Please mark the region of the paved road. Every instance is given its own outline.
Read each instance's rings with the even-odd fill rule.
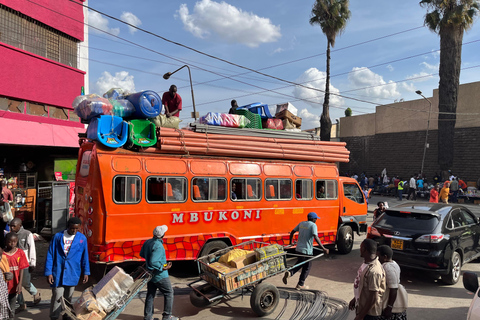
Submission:
[[[435,320],[440,319],[465,319],[472,296],[465,290],[460,282],[453,286],[447,286],[428,274],[415,271],[402,270],[401,281],[406,288],[409,295],[409,304],[408,315],[409,319]],[[250,296],[240,297],[207,309],[197,309],[190,304],[186,283],[196,279],[196,264],[192,262],[178,262],[173,265],[171,279],[176,291],[174,306],[174,314],[184,319],[249,319],[257,317],[250,308]],[[307,284],[313,289],[324,291],[332,298],[344,300],[348,302],[353,296],[352,284],[358,268],[362,261],[359,255],[359,248],[361,241],[366,237],[360,236],[355,238],[353,251],[347,255],[341,255],[334,253],[327,257],[322,257],[314,262]],[[50,291],[41,272],[37,270],[34,284],[41,290],[43,301],[38,305],[18,314],[18,319],[48,319]],[[142,291],[140,297],[133,300],[117,319],[122,320],[142,320],[145,291]],[[388,201],[391,206],[399,202],[393,198],[374,196],[370,200],[369,211],[373,211],[376,201]],[[464,266],[463,270],[475,271],[480,274],[480,262],[474,262]],[[288,319],[295,309],[295,301],[289,301],[283,319]],[[280,276],[276,276],[267,280],[281,289],[285,287]],[[156,316],[161,318],[163,299],[158,297],[155,302],[156,310]],[[266,319],[275,319],[283,306],[283,299],[276,311]],[[287,286],[291,289],[296,285],[297,274]],[[78,286],[74,296],[79,296],[85,286]],[[480,214],[480,205],[468,207]],[[347,319],[354,319],[354,314],[350,313]],[[32,299],[24,292],[28,302]],[[39,244],[40,247],[46,247],[47,243]],[[39,257],[40,262],[45,257]],[[40,249],[40,254],[45,251]],[[420,199],[416,202],[425,201]]]

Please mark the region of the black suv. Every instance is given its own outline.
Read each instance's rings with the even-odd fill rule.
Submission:
[[[456,205],[428,203],[419,204],[415,203],[407,203],[389,209],[376,220],[368,229],[367,238],[375,239],[376,243],[389,245],[394,251],[394,259],[400,266],[417,269],[432,271],[440,275],[445,283],[454,284],[458,282],[462,265],[480,256],[479,238],[480,234],[480,223],[478,218],[464,206]]]

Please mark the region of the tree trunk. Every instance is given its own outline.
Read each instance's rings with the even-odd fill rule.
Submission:
[[[440,78],[439,85],[439,106],[438,127],[438,163],[442,172],[453,168],[454,150],[454,140],[456,117],[456,111],[458,96],[459,82],[461,63],[461,53],[464,28],[460,27],[443,27],[440,31],[440,44],[441,48],[439,74]]]
[[[328,41],[327,48],[327,53],[326,74],[327,72],[326,81],[326,85],[324,97],[324,101],[322,114],[320,120],[320,126],[321,128],[320,137],[322,141],[331,141],[331,131],[332,123],[329,114],[329,94],[330,72],[330,41]]]

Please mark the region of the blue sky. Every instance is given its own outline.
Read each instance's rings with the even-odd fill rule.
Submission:
[[[143,0],[139,1],[113,0],[91,1],[87,4],[92,8],[128,22],[165,38],[227,61],[285,80],[321,90],[325,89],[326,48],[328,43],[319,26],[310,26],[309,21],[313,1],[263,0],[259,1],[233,0],[223,2],[210,0],[178,1]],[[185,64],[191,66],[196,108],[201,116],[209,112],[228,112],[231,99],[237,99],[239,106],[261,101],[272,107],[280,103],[291,102],[298,110],[298,115],[303,118],[302,129],[316,128],[322,110],[323,93],[252,72],[195,52],[132,28],[94,12],[89,13],[89,24],[118,37],[90,28],[89,73],[90,93],[102,94],[110,88],[119,87],[132,91],[152,90],[162,94],[172,84],[176,84],[183,100],[182,125],[191,122],[190,113],[193,109],[187,68],[182,69],[168,80],[161,78],[164,73],[175,70]],[[330,96],[330,114],[332,121],[343,116],[345,108],[350,107],[355,115],[374,112],[376,105],[389,104],[395,101],[419,99],[414,90],[421,90],[426,97],[432,96],[433,89],[438,88],[439,37],[422,25],[426,9],[419,6],[419,1],[396,1],[372,0],[350,2],[351,17],[343,34],[339,35],[331,54],[331,91],[342,96]],[[461,84],[479,81],[480,22],[476,18],[474,26],[463,37]]]

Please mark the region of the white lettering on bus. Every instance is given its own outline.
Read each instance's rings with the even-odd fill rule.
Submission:
[[[220,210],[219,215],[218,221],[228,221],[228,220],[225,215],[226,215],[227,211],[221,211]]]
[[[238,210],[233,210],[231,211],[216,211],[196,212],[176,213],[172,213],[172,224],[184,224],[184,215],[188,215],[185,219],[187,223],[191,223],[192,224],[200,222],[200,221],[210,223],[215,217],[217,221],[236,221],[241,220],[246,221],[257,220],[261,220],[261,214],[262,210],[255,210],[252,217],[252,210],[243,210],[243,212]]]
[[[198,214],[199,213],[194,212],[192,213],[190,213],[190,223],[194,223],[199,221]]]
[[[173,213],[173,219],[172,224],[179,223],[183,223],[183,217],[184,213],[182,213],[178,215],[175,213]]]
[[[204,212],[204,220],[208,222],[212,221],[213,217],[213,212]]]

